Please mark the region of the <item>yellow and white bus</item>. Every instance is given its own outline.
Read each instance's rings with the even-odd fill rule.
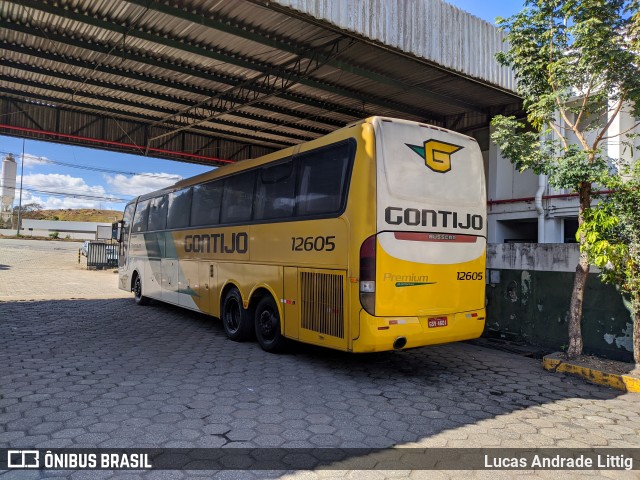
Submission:
[[[151,298],[221,318],[227,337],[240,342],[255,337],[263,350],[279,351],[287,339],[353,352],[387,351],[471,339],[482,335],[485,317],[486,205],[483,160],[475,139],[427,124],[373,116],[315,140],[258,158],[233,164],[179,182],[169,188],[142,195],[126,206],[120,230],[119,288],[133,292],[137,303],[144,304]]]

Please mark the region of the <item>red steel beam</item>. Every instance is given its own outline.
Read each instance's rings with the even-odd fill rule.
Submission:
[[[60,133],[10,125],[0,124],[0,129],[12,130],[22,132],[34,133],[75,140],[79,140],[98,144],[122,147],[129,148],[140,151],[144,157],[145,147],[141,147],[137,145],[114,141],[98,139],[69,134]],[[152,152],[181,156],[188,158],[224,163],[236,163],[232,160],[222,159],[189,153],[186,153],[163,149],[150,147],[148,150]]]

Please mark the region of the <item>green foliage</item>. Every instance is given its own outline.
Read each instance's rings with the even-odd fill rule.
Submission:
[[[640,228],[632,217],[640,205],[638,200],[630,210],[622,197],[616,194],[605,200],[600,208],[590,209],[593,184],[614,185],[621,191],[637,192],[637,186],[630,191],[615,170],[610,170],[603,149],[611,136],[624,146],[631,147],[632,137],[626,132],[610,135],[609,128],[624,108],[636,117],[640,117],[640,27],[639,0],[527,0],[523,11],[507,19],[499,19],[499,25],[507,33],[508,49],[496,56],[498,63],[514,70],[517,84],[517,91],[522,98],[529,127],[512,117],[497,116],[492,120],[493,132],[492,139],[501,149],[502,153],[521,171],[530,168],[536,173],[548,175],[550,186],[573,189],[579,193],[578,223],[580,228],[578,238],[582,249],[571,299],[568,356],[573,357],[582,353],[580,326],[583,294],[589,268],[588,259],[602,267],[606,280],[624,281],[624,288],[635,292],[636,306],[640,308],[640,297],[638,293],[638,252],[629,225],[634,225],[636,235]],[[640,365],[640,342],[636,349]]]
[[[600,268],[602,281],[619,285],[623,290],[631,294],[632,298],[640,298],[640,215],[638,211],[640,207],[640,162],[623,170],[623,175],[610,177],[606,186],[612,189],[612,193],[602,199],[602,201],[587,211],[585,221],[580,227],[577,235],[583,234],[585,240],[581,246],[581,250],[587,253],[591,262]]]
[[[531,169],[536,173],[548,174],[550,184],[557,188],[580,188],[599,181],[608,175],[607,160],[601,149],[606,140],[609,120],[617,115],[625,102],[640,117],[640,45],[637,34],[640,30],[640,17],[637,12],[639,0],[560,0],[540,1],[528,0],[523,11],[507,19],[499,19],[499,26],[507,32],[508,50],[497,55],[497,62],[514,70],[517,82],[517,90],[522,98],[528,122],[534,128],[527,130],[524,123],[512,117],[497,116],[491,121],[494,128],[492,139],[501,149],[504,156],[512,161],[519,170]],[[629,138],[622,138],[623,142],[629,143]]]
[[[58,239],[59,237],[59,232],[55,231],[51,233],[50,232],[49,237],[52,239]]]
[[[524,106],[531,124],[538,129],[551,122],[555,111],[565,108],[572,113],[601,114],[608,100],[614,102],[621,98],[628,98],[635,104],[635,114],[640,114],[639,106],[637,101],[640,97],[640,77],[637,72],[638,64],[637,38],[626,33],[637,27],[637,1],[621,0],[528,0],[523,11],[507,19],[498,19],[498,25],[507,32],[509,50],[497,55],[497,61],[502,65],[512,67],[516,74],[519,94],[524,98]],[[572,104],[572,98],[585,96],[589,98],[584,105],[580,102]]]
[[[557,188],[568,188],[578,190],[582,182],[599,183],[610,174],[609,168],[603,155],[598,152],[585,151],[579,145],[569,144],[565,147],[561,142],[551,139],[551,130],[539,132],[527,130],[524,124],[513,117],[496,116],[491,122],[495,129],[491,139],[501,148],[502,155],[511,160],[520,172],[530,168],[534,173],[549,175],[549,183]]]

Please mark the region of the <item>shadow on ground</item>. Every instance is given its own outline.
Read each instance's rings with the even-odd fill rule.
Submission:
[[[504,425],[511,413],[568,399],[614,400],[620,393],[568,377],[546,373],[537,360],[463,343],[395,352],[355,355],[294,343],[288,353],[277,355],[265,353],[254,343],[235,343],[227,340],[219,320],[158,302],[146,307],[137,307],[131,299],[13,302],[0,303],[0,383],[0,447],[64,448],[69,447],[137,448],[300,447],[383,448],[423,441],[441,433],[499,417]],[[570,428],[571,420],[550,410],[546,419]],[[589,429],[575,424],[576,434],[586,436]],[[514,428],[515,440],[521,436]]]

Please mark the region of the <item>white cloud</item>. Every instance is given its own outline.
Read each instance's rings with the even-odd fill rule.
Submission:
[[[179,175],[164,173],[145,173],[129,176],[120,174],[112,175],[105,175],[106,182],[115,193],[123,195],[131,195],[136,196],[170,186],[182,179]]]
[[[50,160],[46,157],[42,156],[36,156],[31,154],[25,153],[24,158],[24,164],[25,168],[30,168],[39,165],[49,164]],[[15,159],[18,163],[20,158],[22,155]]]
[[[88,185],[82,178],[59,174],[30,174],[23,177],[23,190],[22,204],[33,203],[40,203],[44,209],[85,208],[113,208],[113,202],[109,202],[106,197],[111,197],[101,185]],[[14,203],[16,206],[19,195],[18,189]],[[62,195],[50,195],[50,193],[57,193]],[[20,184],[19,176],[16,185]]]
[[[28,153],[24,153],[24,167],[29,168],[40,165],[50,164],[51,160],[44,156],[38,156]],[[21,166],[22,153],[17,154],[11,154],[17,164],[19,170]],[[0,158],[5,158],[5,155]]]

